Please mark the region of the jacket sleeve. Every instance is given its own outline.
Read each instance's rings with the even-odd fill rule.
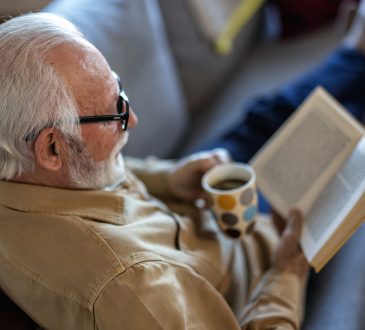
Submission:
[[[132,157],[125,157],[125,162],[126,168],[132,172],[137,178],[143,182],[147,189],[150,194],[157,197],[162,199],[171,197],[171,191],[167,182],[167,176],[169,172],[174,168],[175,164],[174,160],[161,160],[154,157],[149,157],[145,159],[140,159]]]
[[[303,311],[306,283],[305,279],[302,283],[297,275],[290,273],[281,273],[275,270],[271,269],[264,275],[252,293],[248,301],[240,318],[240,322],[242,329],[258,330],[273,329],[281,329],[294,330],[299,329],[304,315]]]
[[[197,329],[222,330],[222,329],[239,330],[239,325],[233,313],[220,293],[205,279],[191,269],[184,266],[178,266],[162,261],[150,261],[135,265],[114,279],[104,288],[94,304],[94,311],[95,329],[102,330],[127,329],[140,330],[151,330],[172,329],[176,330]]]
[[[94,311],[95,329],[102,330],[124,329],[143,330],[147,329],[152,330],[169,329],[180,330],[191,329],[228,330],[251,329],[299,329],[300,285],[296,277],[289,274],[278,274],[274,272],[267,273],[254,291],[241,319],[241,326],[221,294],[204,278],[188,267],[175,265],[162,261],[149,261],[134,265],[108,283],[99,295],[94,305]]]
[[[239,319],[242,329],[299,329],[304,315],[304,307],[306,283],[306,276],[303,281],[295,274],[287,272],[280,272],[272,268],[272,256],[275,252],[280,238],[269,217],[265,215],[260,215],[256,220],[254,232],[245,238],[243,242],[245,247],[245,253],[249,267],[248,270],[250,276],[249,291],[250,293],[243,311]]]

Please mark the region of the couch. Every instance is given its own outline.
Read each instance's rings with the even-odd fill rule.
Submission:
[[[36,6],[49,5],[42,10],[58,13],[73,21],[80,29],[104,54],[115,71],[120,75],[133,107],[139,116],[139,126],[132,132],[130,141],[125,150],[126,154],[141,157],[151,155],[164,158],[181,156],[195,149],[201,143],[218,136],[233,124],[243,113],[243,106],[246,100],[260,93],[266,93],[310,67],[317,62],[338,43],[342,35],[334,32],[333,26],[327,26],[313,34],[286,41],[277,40],[267,33],[270,29],[270,12],[262,9],[256,12],[235,38],[233,51],[225,56],[215,53],[211,43],[202,32],[200,23],[185,0],[57,0],[53,1],[41,0]],[[320,274],[310,276],[306,318],[303,329],[359,330],[365,328],[365,315],[362,310],[365,303],[365,265],[362,261],[365,244],[365,228],[361,228]],[[0,7],[0,14],[26,12],[31,4],[17,0],[16,12],[9,12],[9,3],[5,13]],[[2,319],[10,307],[3,295],[0,328],[12,329],[1,325]],[[36,326],[27,318],[18,329],[31,329]],[[21,311],[16,310],[16,319],[20,319]]]

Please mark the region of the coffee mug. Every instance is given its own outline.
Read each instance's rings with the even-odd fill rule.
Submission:
[[[225,163],[214,167],[204,174],[202,181],[202,187],[207,192],[210,199],[211,209],[216,218],[220,228],[229,238],[240,238],[247,233],[253,228],[254,220],[257,210],[256,174],[253,168],[247,164],[237,163]]]

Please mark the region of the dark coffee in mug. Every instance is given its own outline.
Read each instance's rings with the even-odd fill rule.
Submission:
[[[212,188],[219,190],[232,190],[237,188],[247,183],[248,181],[242,179],[238,179],[232,178],[230,179],[225,179],[221,181],[219,181],[211,185]]]

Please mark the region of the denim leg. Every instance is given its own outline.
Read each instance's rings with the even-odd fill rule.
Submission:
[[[365,56],[356,50],[351,48],[338,48],[319,65],[308,73],[288,84],[270,96],[259,97],[248,103],[242,113],[242,119],[238,125],[219,138],[199,148],[199,150],[217,147],[227,148],[231,153],[234,159],[237,161],[247,162],[295,110],[300,104],[316,86],[321,85],[326,89],[356,117],[360,120],[364,118],[365,100]]]

